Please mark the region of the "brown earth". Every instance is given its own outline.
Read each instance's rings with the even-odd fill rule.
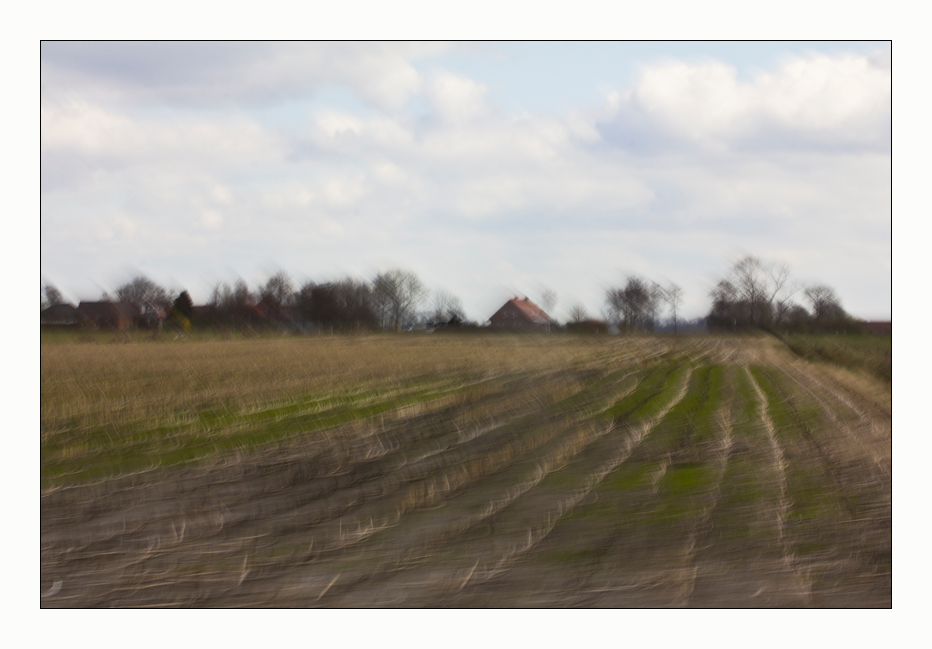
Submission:
[[[891,415],[889,389],[864,376],[798,360],[770,339],[705,339],[681,343],[647,342],[632,353],[607,355],[603,364],[500,374],[457,396],[408,407],[391,416],[362,419],[257,448],[235,450],[198,463],[77,482],[61,477],[41,493],[41,606],[58,607],[891,607]]]

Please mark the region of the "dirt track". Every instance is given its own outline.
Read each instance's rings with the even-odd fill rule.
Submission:
[[[888,394],[861,378],[797,360],[765,340],[708,340],[679,345],[647,344],[636,354],[615,354],[601,365],[498,375],[460,392],[382,417],[356,421],[277,445],[231,453],[194,466],[158,469],[81,484],[59,483],[41,496],[41,603],[43,607],[175,606],[476,607],[586,606],[590,607],[743,606],[887,607],[891,605],[891,416]]]

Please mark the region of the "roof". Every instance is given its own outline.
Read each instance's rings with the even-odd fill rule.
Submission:
[[[512,305],[517,311],[526,321],[542,325],[556,322],[538,306],[532,302],[529,298],[519,298],[515,297],[507,301],[492,317],[493,318],[502,313],[503,310]]]
[[[114,317],[116,316],[131,319],[138,316],[140,311],[138,307],[129,302],[111,302],[107,301],[97,302],[86,302],[82,301],[78,307],[78,311],[87,316],[94,319],[105,317]]]
[[[892,321],[866,321],[865,326],[870,333],[891,334],[892,330]]]
[[[79,316],[77,308],[70,304],[56,304],[41,311],[40,320],[40,324],[74,324],[78,322]]]

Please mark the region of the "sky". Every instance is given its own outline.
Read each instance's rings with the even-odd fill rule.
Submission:
[[[484,323],[507,298],[518,294],[538,301],[546,288],[557,293],[553,317],[563,321],[577,303],[595,317],[603,315],[606,290],[634,274],[684,289],[679,318],[701,317],[710,310],[709,288],[747,253],[789,267],[796,288],[818,283],[834,287],[848,313],[866,319],[890,319],[892,282],[891,49],[889,42],[311,42],[43,42],[41,46],[41,276],[71,301],[94,300],[140,273],[203,304],[217,283],[245,279],[254,290],[281,269],[298,285],[346,277],[366,279],[394,267],[415,272],[427,288],[458,295],[469,319]]]

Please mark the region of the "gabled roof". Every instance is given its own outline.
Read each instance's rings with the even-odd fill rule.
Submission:
[[[56,304],[41,311],[40,320],[40,324],[74,324],[78,322],[79,314],[76,308],[70,304]]]
[[[538,306],[526,297],[522,299],[513,299],[509,301],[523,312],[534,322],[540,324],[545,324],[554,323],[553,319]]]
[[[520,319],[530,323],[542,325],[553,324],[555,321],[538,306],[532,302],[529,298],[519,298],[515,297],[507,301],[491,318],[501,315],[505,317],[504,311],[512,311],[509,307],[513,307],[516,316]]]

